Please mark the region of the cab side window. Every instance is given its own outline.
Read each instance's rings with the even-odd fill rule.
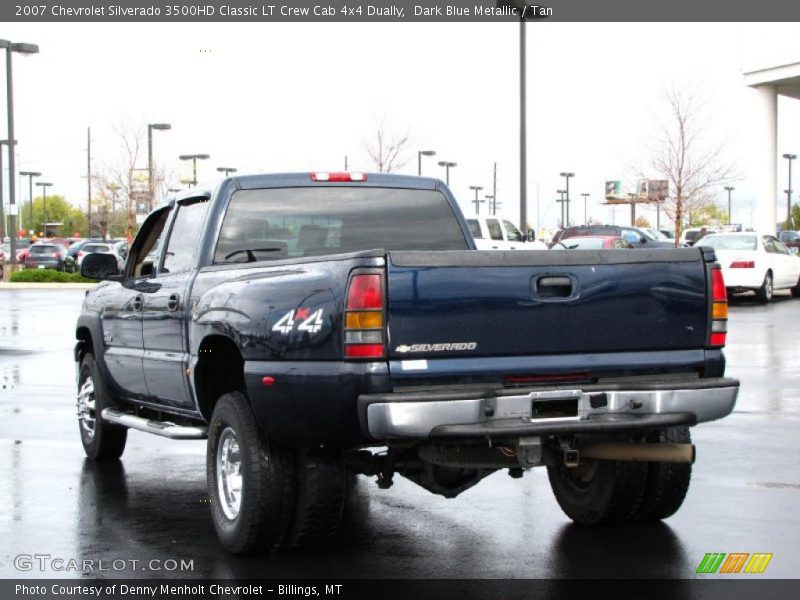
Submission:
[[[126,265],[126,276],[134,278],[143,277],[148,277],[153,275],[159,262],[161,243],[167,221],[171,212],[171,208],[165,208],[150,215],[143,224],[131,247]]]
[[[490,237],[493,240],[503,240],[502,230],[500,224],[497,219],[487,219],[486,223],[489,231]]]
[[[206,198],[179,204],[177,213],[173,222],[164,254],[163,266],[158,274],[185,272],[193,268],[199,247],[199,242],[209,203]]]

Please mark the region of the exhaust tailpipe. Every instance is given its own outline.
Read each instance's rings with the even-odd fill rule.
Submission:
[[[668,462],[693,464],[696,456],[695,446],[691,444],[669,443],[635,443],[615,442],[592,443],[580,448],[580,455],[584,457],[607,460],[635,461]]]

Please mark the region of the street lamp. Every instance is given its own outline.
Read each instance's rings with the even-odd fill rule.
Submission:
[[[487,200],[491,216],[492,215],[496,215],[496,206],[493,201],[494,201],[495,197],[494,195],[486,194],[484,198],[486,202]]]
[[[479,214],[479,204],[485,202],[485,200],[479,200],[478,196],[478,192],[484,188],[481,186],[471,186],[468,188],[475,191],[475,198],[474,202],[476,211],[476,215]]]
[[[33,221],[33,191],[32,193],[33,184],[32,179],[35,177],[41,177],[41,172],[25,171],[20,171],[20,175],[29,177],[29,229],[35,229]]]
[[[791,195],[792,191],[791,178],[792,173],[791,170],[791,164],[792,160],[796,159],[798,155],[786,153],[781,156],[788,160],[788,189],[786,190],[787,196],[787,226],[791,226],[789,224],[791,221]]]
[[[566,191],[564,190],[556,190],[560,197],[561,198],[556,201],[560,203],[561,211],[561,219],[560,223],[562,229],[566,227],[565,220],[565,209],[564,205],[565,199],[564,200]]]
[[[25,55],[35,54],[39,52],[38,45],[27,43],[13,43],[7,40],[0,40],[0,48],[4,48],[6,52],[7,96],[7,102],[8,132],[7,139],[15,141],[14,128],[13,99],[12,70],[12,54],[16,52]],[[10,214],[10,254],[9,261],[11,265],[17,265],[16,251],[17,229],[16,214]],[[12,148],[9,154],[9,206],[15,205],[15,154]],[[12,266],[11,271],[15,270]]]
[[[422,156],[434,156],[437,152],[433,150],[422,150],[418,152],[418,176],[421,176]]]
[[[456,162],[443,161],[439,161],[437,165],[445,167],[446,171],[446,183],[449,187],[449,172],[450,168],[453,168],[457,166]]]
[[[42,187],[43,199],[43,211],[44,215],[43,226],[43,232],[45,239],[47,236],[47,223],[48,221],[47,214],[46,195],[47,187],[50,187],[54,184],[47,182],[36,182],[36,185]]]
[[[4,240],[6,233],[6,218],[4,206],[2,183],[3,164],[2,153],[2,146],[9,146],[9,140],[0,140],[0,239]],[[9,147],[9,154],[13,153],[13,148]],[[15,141],[12,145],[16,145]]]
[[[731,186],[725,186],[724,188],[728,193],[728,225],[730,225],[732,221],[731,218],[731,193],[735,188]]]
[[[236,172],[238,168],[226,167],[217,167],[217,171],[219,172],[223,172],[225,173],[225,177],[227,178],[231,172]]]
[[[193,177],[191,181],[193,186],[197,186],[197,160],[202,160],[209,159],[211,155],[205,154],[190,154],[188,155],[180,155],[179,158],[181,160],[191,160],[193,164]]]
[[[568,227],[569,225],[569,205],[570,201],[569,194],[569,179],[576,175],[572,172],[561,172],[559,175],[565,178],[566,182],[565,195],[566,193],[566,221]]]
[[[154,124],[148,124],[148,190],[149,194],[148,203],[148,209],[152,210],[154,202],[155,188],[153,180],[153,159],[152,136],[152,130],[171,130],[171,124],[165,123],[156,123]]]
[[[581,194],[584,198],[584,225],[588,225],[588,198],[590,195],[590,193],[581,193]]]

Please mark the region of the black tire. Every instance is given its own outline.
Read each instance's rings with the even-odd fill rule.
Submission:
[[[342,520],[347,492],[347,480],[342,451],[312,450],[297,450],[296,470],[297,474],[297,488],[295,509],[290,530],[284,546],[289,549],[318,547],[328,544],[336,537]]]
[[[86,454],[90,459],[100,461],[117,459],[124,453],[127,437],[127,428],[104,421],[99,417],[103,409],[114,405],[108,387],[92,354],[88,353],[83,356],[79,370],[77,407],[78,411],[78,425],[82,444]]]
[[[771,271],[767,271],[761,287],[756,292],[756,296],[761,303],[769,303],[772,299],[774,292],[774,288],[773,279]]]
[[[649,462],[646,490],[636,520],[647,521],[657,521],[670,517],[680,508],[688,491],[691,478],[692,464],[663,462]],[[677,427],[657,432],[648,438],[647,442],[674,443],[691,443],[689,427]]]
[[[547,467],[551,487],[558,503],[566,515],[578,524],[587,525],[630,522],[636,520],[640,505],[644,496],[648,475],[647,463],[639,462],[601,460],[582,458],[578,467],[568,468],[560,464]]]
[[[222,545],[233,554],[248,554],[262,548],[267,551],[278,549],[283,542],[289,527],[295,495],[293,457],[291,452],[260,436],[252,410],[246,397],[240,392],[230,392],[221,396],[216,403],[209,427],[207,447],[207,478],[212,520]],[[227,442],[232,463],[238,458],[239,464],[237,474],[241,475],[239,494],[239,504],[226,502],[225,490],[235,489],[235,474],[229,476],[231,483],[224,477],[218,477],[217,468],[218,454],[225,457],[225,440],[230,440],[232,435],[233,442]]]
[[[800,279],[799,277],[797,284],[793,287],[791,289],[791,293],[792,297],[796,298],[800,297]]]

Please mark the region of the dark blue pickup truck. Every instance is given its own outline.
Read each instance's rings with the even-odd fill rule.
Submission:
[[[739,381],[724,377],[727,304],[721,272],[711,249],[478,252],[451,192],[437,179],[360,173],[304,173],[225,178],[213,191],[192,191],[157,208],[145,219],[121,274],[112,256],[94,253],[83,260],[82,274],[103,281],[87,294],[77,326],[78,412],[81,440],[90,459],[116,459],[123,453],[129,428],[177,439],[207,438],[207,476],[212,518],[223,546],[236,553],[310,545],[335,535],[352,474],[373,475],[386,488],[397,473],[436,493],[452,498],[499,469],[519,478],[529,467],[546,466],[556,499],[569,517],[582,524],[655,520],[668,517],[680,507],[688,488],[694,454],[688,428],[730,414],[737,396]]]

